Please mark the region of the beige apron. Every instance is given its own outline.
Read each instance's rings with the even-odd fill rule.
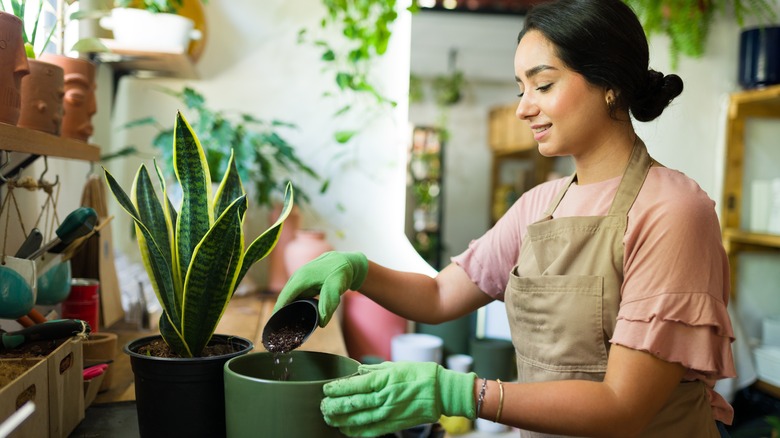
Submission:
[[[549,206],[543,219],[529,226],[518,260],[507,285],[505,300],[517,361],[518,379],[521,383],[573,379],[602,381],[606,371],[611,339],[615,328],[623,279],[624,238],[628,214],[653,162],[640,139],[633,149],[630,159],[607,216],[551,218],[554,212],[574,178],[569,181]],[[681,383],[642,437],[719,437],[704,384],[698,381]],[[520,436],[538,438],[554,435],[522,431]]]

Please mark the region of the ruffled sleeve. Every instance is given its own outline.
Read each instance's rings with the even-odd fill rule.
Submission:
[[[733,377],[735,373],[731,347],[734,335],[727,309],[729,294],[729,275],[728,260],[722,244],[720,229],[713,201],[691,180],[679,172],[667,169],[658,169],[650,174],[629,215],[629,224],[625,237],[624,279],[621,291],[621,302],[612,342],[631,348],[646,351],[662,359],[682,364],[692,372],[713,379]]]
[[[679,294],[663,294],[644,299],[623,304],[620,309],[612,342],[634,349],[645,351],[669,362],[675,362],[715,380],[736,376],[734,362],[730,346],[735,337],[724,302],[705,293],[681,293]]]

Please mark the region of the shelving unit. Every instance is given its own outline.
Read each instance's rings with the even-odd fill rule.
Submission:
[[[734,301],[738,299],[737,281],[739,270],[738,257],[740,253],[749,251],[780,252],[780,235],[768,234],[744,229],[742,225],[743,202],[746,154],[745,139],[746,120],[750,118],[763,118],[780,119],[780,85],[761,89],[738,92],[731,94],[729,103],[726,132],[725,168],[721,222],[723,242],[729,260],[731,284],[731,296]],[[757,388],[780,399],[780,388],[760,380],[756,385]]]
[[[436,269],[442,268],[443,238],[442,234],[443,222],[443,197],[444,184],[442,171],[444,164],[444,144],[441,131],[433,127],[414,127],[412,135],[412,142],[409,156],[408,169],[408,185],[407,189],[410,215],[407,219],[407,236],[417,251],[430,265]]]
[[[0,150],[5,150],[11,152],[17,152],[54,157],[74,159],[94,162],[100,160],[100,147],[80,141],[61,137],[42,132],[0,123]]]
[[[94,58],[98,62],[110,65],[116,73],[143,74],[159,77],[171,77],[183,79],[197,79],[198,75],[193,61],[187,53],[154,52],[122,49],[113,49],[112,51],[94,54]]]
[[[729,259],[731,274],[731,287],[732,299],[737,297],[736,279],[738,271],[737,255],[742,251],[753,250],[780,250],[780,236],[743,230],[741,220],[742,216],[745,152],[745,125],[748,118],[780,118],[780,85],[761,89],[733,93],[730,97],[727,122],[725,169],[722,218],[723,240]]]
[[[522,193],[547,179],[554,166],[554,159],[542,156],[537,149],[537,145],[529,128],[515,117],[515,105],[493,107],[490,112],[489,119],[489,145],[492,151],[492,164],[490,197],[491,201],[490,224],[494,224]]]

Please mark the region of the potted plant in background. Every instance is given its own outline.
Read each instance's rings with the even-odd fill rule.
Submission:
[[[44,35],[38,31],[43,32],[43,15],[46,4],[40,3],[36,11],[28,11],[26,0],[10,0],[10,11],[23,22],[22,35],[28,60],[29,74],[24,76],[21,81],[21,100],[20,115],[16,126],[40,131],[59,136],[63,114],[62,100],[64,84],[64,72],[62,68],[56,65],[36,59],[35,46],[39,47],[38,55],[43,52],[50,41],[55,30],[54,26]],[[0,0],[0,9],[6,11],[6,5]]]
[[[650,0],[624,0],[637,14],[647,35],[664,34],[670,38],[671,67],[676,68],[680,55],[697,58],[703,55],[711,23],[716,12],[720,12],[729,17],[734,17],[739,25],[743,25],[745,18],[752,17],[767,23],[775,21],[774,1],[770,0]]]
[[[144,263],[163,311],[159,321],[160,335],[147,337],[130,342],[124,349],[130,356],[134,374],[139,426],[142,436],[224,436],[225,430],[224,394],[222,367],[229,358],[249,352],[253,347],[252,342],[244,338],[213,334],[236,287],[251,265],[268,255],[275,246],[283,224],[293,205],[293,187],[288,183],[285,193],[284,207],[276,222],[245,248],[243,224],[248,203],[236,164],[235,156],[231,156],[216,193],[211,195],[211,170],[200,141],[180,111],[175,120],[173,139],[173,166],[183,194],[178,211],[168,197],[168,190],[160,168],[154,163],[162,194],[159,198],[144,164],[137,171],[131,194],[127,194],[106,170],[106,181],[114,196],[135,223],[138,241]]]
[[[21,81],[23,77],[29,74],[29,64],[24,50],[23,31],[23,21],[13,14],[5,12],[0,1],[0,26],[2,30],[5,49],[0,51],[0,92],[5,98],[0,100],[0,122],[16,126],[20,115],[21,101]]]
[[[231,154],[235,154],[235,163],[240,178],[251,185],[251,194],[258,206],[273,207],[275,202],[284,198],[288,175],[305,176],[319,180],[319,175],[299,157],[293,146],[280,133],[279,128],[293,129],[295,125],[279,120],[264,120],[248,113],[217,110],[209,107],[202,93],[190,87],[185,87],[180,91],[160,87],[161,92],[176,98],[194,117],[191,125],[201,144],[209,167],[215,171],[211,182],[218,183],[217,177],[226,171],[231,158]],[[161,154],[164,163],[163,172],[169,178],[174,176],[174,151],[169,147],[174,138],[174,127],[161,123],[153,116],[127,122],[119,129],[132,129],[145,126],[152,126],[157,130],[152,142]],[[308,201],[309,197],[296,186],[296,203]]]
[[[298,156],[294,147],[283,136],[281,130],[296,128],[291,124],[276,120],[264,120],[247,113],[216,110],[208,106],[203,94],[190,87],[186,87],[179,91],[163,88],[159,90],[179,100],[188,111],[193,113],[192,125],[203,146],[206,159],[211,169],[215,170],[211,177],[224,173],[230,160],[231,154],[235,154],[235,164],[242,180],[248,184],[256,206],[267,208],[272,214],[271,222],[279,214],[288,176],[293,175],[297,179],[304,177],[320,180],[319,175]],[[275,250],[269,258],[267,292],[278,293],[288,278],[283,257],[287,244],[294,239],[300,220],[297,207],[290,214]],[[174,129],[160,123],[152,116],[128,122],[120,129],[127,129],[148,126],[154,127],[157,131],[152,142],[162,155],[164,172],[169,178],[173,176],[173,153],[169,146],[173,140]],[[299,205],[308,202],[310,196],[295,186],[296,201]],[[241,287],[242,291],[255,288],[247,279],[247,284]],[[327,182],[320,187],[321,192],[327,191]]]
[[[186,53],[192,41],[200,40],[203,36],[203,28],[197,28],[194,20],[180,13],[186,6],[202,7],[201,2],[206,4],[206,0],[114,0],[115,7],[111,9],[109,16],[103,17],[100,21],[101,26],[112,31],[117,49],[124,49],[157,52]],[[192,3],[192,6],[184,3]],[[203,16],[202,11],[198,15]]]

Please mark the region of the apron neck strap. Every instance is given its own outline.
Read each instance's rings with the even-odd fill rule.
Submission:
[[[608,215],[615,215],[626,216],[633,204],[645,180],[653,161],[647,152],[646,147],[642,140],[637,135],[632,151],[632,153],[618,189],[609,211]]]
[[[636,198],[653,163],[652,159],[647,152],[644,142],[637,135],[630,158],[625,170],[616,194],[609,211],[608,215],[627,215]],[[567,181],[550,204],[544,214],[544,217],[552,217],[553,213],[563,198],[569,187],[576,179],[576,172],[569,177]]]

